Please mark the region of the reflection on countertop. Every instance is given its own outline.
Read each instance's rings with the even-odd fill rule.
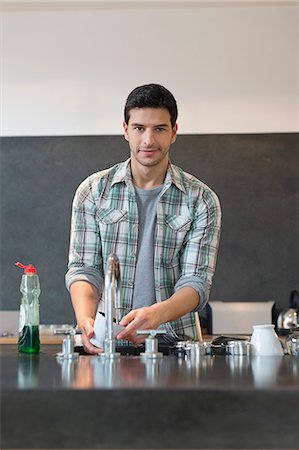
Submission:
[[[266,356],[222,355],[202,355],[198,358],[178,358],[172,355],[155,360],[148,360],[135,356],[122,356],[117,360],[102,359],[97,356],[80,355],[77,359],[72,360],[55,358],[57,346],[48,346],[47,351],[36,355],[30,355],[18,354],[14,349],[10,349],[6,346],[2,350],[1,354],[2,389],[10,388],[25,389],[90,389],[205,389],[249,389],[299,387],[299,358],[288,356]]]

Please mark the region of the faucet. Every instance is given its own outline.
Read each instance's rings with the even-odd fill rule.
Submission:
[[[106,324],[104,346],[104,352],[101,356],[109,358],[116,358],[120,356],[120,353],[115,352],[115,340],[113,336],[113,332],[114,312],[116,316],[116,323],[119,323],[121,316],[121,282],[119,260],[116,254],[111,253],[108,257],[107,262],[105,276],[105,294]]]

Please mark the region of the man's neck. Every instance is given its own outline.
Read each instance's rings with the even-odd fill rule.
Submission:
[[[142,189],[147,190],[153,189],[163,184],[165,179],[169,161],[167,160],[167,164],[157,166],[149,167],[143,166],[135,164],[135,161],[131,160],[131,167],[133,182],[136,186]]]

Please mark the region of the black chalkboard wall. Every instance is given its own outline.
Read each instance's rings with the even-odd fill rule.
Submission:
[[[287,306],[290,291],[299,287],[299,158],[298,134],[282,134],[216,135],[180,135],[171,150],[171,160],[208,184],[220,196],[223,212],[223,226],[217,267],[211,296],[211,300],[236,301],[258,301],[275,300],[277,310]],[[73,194],[82,180],[92,173],[110,166],[128,157],[128,145],[122,136],[79,136],[73,137],[2,137],[1,154],[1,310],[18,310],[20,298],[19,286],[22,273],[14,264],[19,260],[25,263],[31,262],[37,266],[42,289],[41,299],[41,323],[75,323],[68,293],[64,286],[64,275],[67,269],[70,217]]]

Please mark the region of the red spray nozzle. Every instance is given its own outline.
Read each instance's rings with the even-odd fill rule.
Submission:
[[[31,264],[27,265],[27,266],[19,262],[17,262],[16,265],[17,266],[21,268],[23,268],[25,273],[36,273],[37,271],[35,267]]]

